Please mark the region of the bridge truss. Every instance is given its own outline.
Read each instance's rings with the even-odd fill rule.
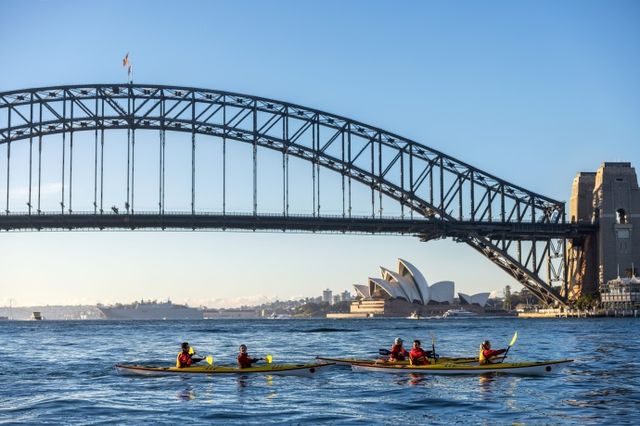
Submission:
[[[297,105],[254,96],[197,88],[134,84],[97,84],[40,88],[0,93],[0,146],[6,149],[4,196],[5,214],[0,217],[0,230],[77,229],[135,229],[148,228],[278,230],[409,234],[427,240],[449,237],[473,247],[548,304],[567,305],[567,267],[565,255],[567,238],[578,239],[593,231],[589,225],[565,224],[564,204],[508,182],[415,141],[354,120]],[[166,203],[166,136],[169,131],[190,134],[190,144],[184,144],[191,157],[191,183],[182,190],[191,192],[190,211],[171,211]],[[198,207],[196,193],[196,169],[209,166],[198,159],[196,147],[204,135],[222,142],[222,210],[217,212],[202,212]],[[251,147],[252,209],[240,213],[227,210],[226,153],[229,143],[240,143]],[[157,211],[136,211],[136,165],[149,159],[136,158],[136,134],[142,131],[157,131],[157,198]],[[105,131],[126,131],[126,184],[124,208],[104,208],[105,187]],[[81,158],[92,163],[92,181],[81,184],[93,186],[92,206],[74,212],[74,148],[74,138],[81,132],[93,134],[92,158]],[[258,207],[258,150],[269,150],[281,156],[280,166],[271,172],[280,174],[281,211],[264,213]],[[42,210],[43,147],[52,134],[61,137],[57,159],[60,163],[59,210]],[[291,158],[304,160],[313,169],[308,184],[312,201],[311,211],[304,215],[290,213]],[[331,215],[321,210],[321,171],[339,175],[342,211]],[[28,186],[24,206],[13,203],[11,179],[15,168],[28,168]],[[357,184],[370,190],[370,215],[352,215],[356,203],[352,191]],[[28,158],[12,159],[12,145],[28,143]],[[383,203],[397,203],[400,212],[395,218],[383,215]]]

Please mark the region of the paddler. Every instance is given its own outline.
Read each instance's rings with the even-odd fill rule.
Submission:
[[[396,361],[402,361],[406,359],[409,354],[403,347],[403,340],[399,337],[397,337],[394,342],[391,348],[388,360],[391,362]]]
[[[430,364],[429,359],[429,353],[425,351],[421,348],[421,344],[420,340],[414,340],[412,349],[409,353],[409,357],[410,365],[426,365]]]
[[[497,357],[502,354],[506,352],[506,349],[492,350],[490,341],[486,340],[481,345],[479,355],[479,364],[482,365],[490,364],[494,363]]]
[[[247,351],[247,347],[245,344],[241,344],[239,348],[239,353],[237,357],[237,361],[239,368],[251,368],[253,363],[255,363],[258,361],[263,360],[263,358],[251,358]]]
[[[176,361],[176,367],[180,368],[184,368],[189,367],[193,364],[201,361],[205,358],[194,357],[196,352],[194,348],[190,347],[189,342],[183,342],[181,346],[182,350],[177,356]]]

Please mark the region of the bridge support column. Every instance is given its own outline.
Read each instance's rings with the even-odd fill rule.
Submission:
[[[583,295],[596,293],[599,286],[618,276],[624,277],[632,275],[632,268],[637,276],[637,269],[640,265],[640,191],[635,170],[630,163],[605,163],[594,173],[579,173],[574,180],[570,208],[570,221],[575,222],[591,222],[599,225],[598,231],[593,235],[571,241],[567,249],[569,288],[569,299],[574,300]]]

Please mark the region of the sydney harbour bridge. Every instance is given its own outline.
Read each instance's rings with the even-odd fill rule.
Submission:
[[[298,105],[255,96],[205,89],[128,83],[124,84],[97,84],[26,89],[0,93],[0,199],[5,208],[0,217],[0,230],[208,229],[414,235],[424,241],[448,237],[471,246],[526,287],[544,303],[569,306],[566,245],[594,234],[597,225],[566,222],[564,203],[520,187],[420,143],[355,120]]]

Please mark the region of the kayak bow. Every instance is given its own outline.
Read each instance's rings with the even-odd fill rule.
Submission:
[[[224,375],[235,374],[239,375],[256,374],[312,377],[322,368],[332,365],[334,363],[311,363],[309,364],[282,364],[276,365],[272,364],[241,369],[237,367],[227,366],[194,366],[182,368],[174,367],[157,367],[137,365],[116,365],[115,368],[121,374],[150,376],[183,374]]]
[[[483,365],[471,365],[448,363],[450,364],[435,364],[419,366],[401,365],[391,365],[364,363],[353,363],[351,366],[353,371],[360,372],[368,372],[391,373],[400,374],[405,373],[441,375],[477,375],[490,373],[539,376],[558,371],[573,361],[570,359],[558,360],[509,363],[503,363]]]

